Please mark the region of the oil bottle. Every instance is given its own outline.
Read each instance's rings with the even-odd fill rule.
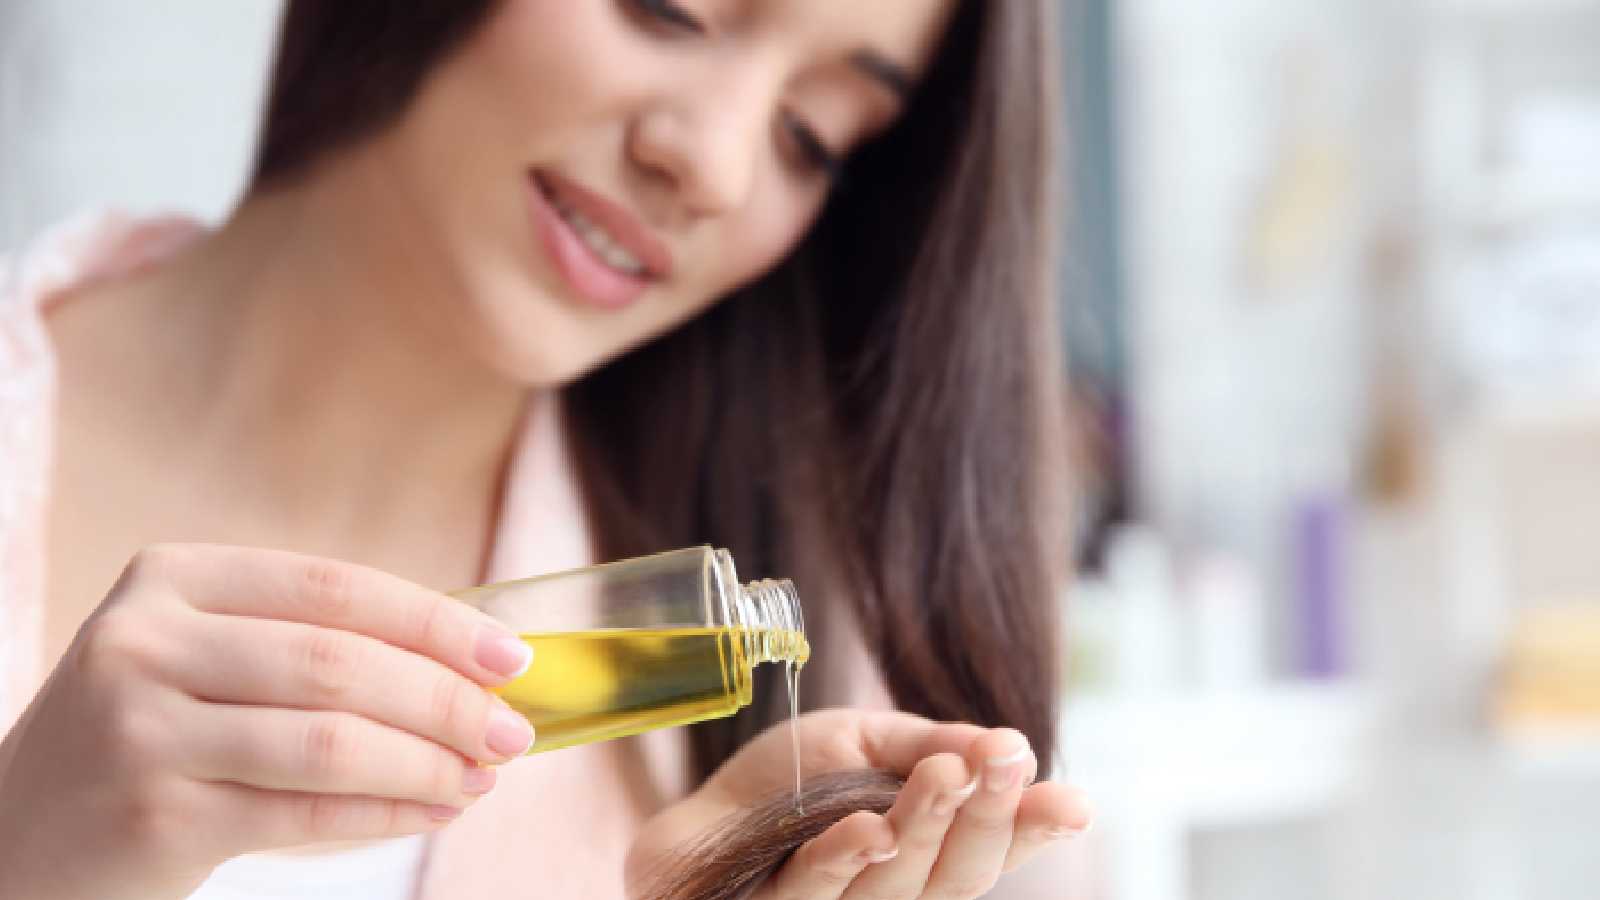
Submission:
[[[739,582],[731,555],[726,550],[703,546],[470,589],[453,595],[512,627],[535,652],[528,670],[496,692],[535,726],[531,754],[732,715],[752,701],[752,669],[761,662],[786,664],[792,710],[797,709],[797,671],[810,658],[797,591],[789,579]]]

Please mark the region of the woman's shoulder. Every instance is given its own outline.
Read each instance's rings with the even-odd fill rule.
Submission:
[[[202,225],[194,218],[178,215],[135,217],[115,210],[86,213],[57,224],[11,252],[0,254],[0,316],[8,320],[43,315],[51,304],[87,283],[126,274],[164,258],[205,231]]]
[[[48,491],[56,372],[55,355],[45,323],[49,308],[93,281],[132,271],[161,258],[202,231],[194,220],[173,216],[143,219],[112,213],[82,215],[45,231],[15,252],[0,255],[0,735],[6,731],[37,688],[43,617],[45,514]]]
[[[164,258],[205,231],[198,221],[184,216],[133,217],[113,210],[83,214],[47,229],[14,251],[0,254],[0,398],[37,395],[40,380],[48,381],[53,375],[53,352],[43,323],[51,308],[90,284],[130,273]],[[6,407],[5,413],[14,417],[23,411]]]

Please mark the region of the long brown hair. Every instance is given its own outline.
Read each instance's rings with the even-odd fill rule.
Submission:
[[[749,810],[731,818],[655,863],[655,867],[640,874],[648,882],[641,900],[738,900],[749,896],[804,843],[822,834],[828,827],[855,812],[864,810],[882,814],[890,809],[904,783],[898,776],[876,770],[825,773],[808,780],[798,798],[789,791],[775,793]]]
[[[859,628],[898,706],[933,718],[1018,727],[1027,735],[1046,769],[1055,750],[1060,672],[1058,595],[1068,554],[1061,446],[1062,371],[1054,293],[1057,88],[1056,26],[1049,0],[961,0],[932,69],[897,127],[856,154],[816,226],[792,258],[690,323],[586,376],[564,392],[566,419],[599,555],[617,558],[702,542],[729,547],[746,573],[790,573],[800,585],[810,628]],[[256,187],[291,176],[397,119],[429,70],[486,19],[497,1],[290,0],[254,180]],[[768,678],[753,711],[693,730],[696,768],[706,775],[758,730],[787,714],[775,681]],[[829,669],[829,646],[817,644],[815,668]]]
[[[567,391],[567,407],[601,552],[609,558],[704,542],[728,547],[749,571],[794,573],[812,625],[823,616],[847,615],[860,626],[899,707],[935,718],[1010,725],[1025,732],[1047,767],[1055,744],[1059,572],[1050,562],[1068,551],[1051,516],[1066,519],[1048,459],[1055,452],[1060,375],[1051,285],[1053,85],[1045,2],[962,2],[934,67],[896,130],[859,153],[817,226],[793,258],[696,321],[581,380]],[[700,771],[708,772],[747,738],[787,712],[775,678],[757,713],[699,727],[694,737]],[[829,668],[828,645],[818,644],[818,668]]]

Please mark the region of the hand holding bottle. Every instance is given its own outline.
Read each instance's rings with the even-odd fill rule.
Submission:
[[[221,862],[239,853],[326,841],[399,836],[437,828],[493,785],[494,771],[478,764],[504,761],[525,751],[534,738],[528,723],[483,688],[503,684],[527,665],[527,646],[489,616],[445,596],[365,567],[276,551],[207,545],[171,545],[141,551],[85,625],[0,750],[0,897],[185,897]]]

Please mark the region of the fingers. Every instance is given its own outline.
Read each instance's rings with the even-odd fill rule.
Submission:
[[[208,704],[189,718],[195,723],[182,742],[184,773],[197,780],[235,782],[273,790],[321,794],[363,795],[461,808],[492,787],[495,774],[430,741],[350,713]]]
[[[170,662],[169,680],[192,696],[217,703],[348,711],[429,739],[481,762],[501,762],[527,751],[534,733],[527,721],[478,684],[436,661],[360,634],[299,623],[228,616],[200,616],[188,640],[183,660]]]
[[[389,574],[358,565],[280,551],[212,545],[163,545],[142,551],[132,566],[169,580],[193,606],[205,612],[291,621],[356,632],[430,657],[486,685],[498,685],[525,670],[532,650],[503,626],[472,607]]]
[[[861,872],[873,864],[886,862],[898,855],[894,832],[884,817],[863,810],[844,818],[801,847],[763,890],[763,896],[775,898],[805,898],[809,900],[833,900],[839,898]]]
[[[899,852],[894,859],[871,867],[854,880],[843,896],[852,900],[859,898],[913,898],[921,895],[957,811],[972,795],[977,786],[969,767],[962,757],[953,753],[941,753],[929,757],[916,764],[887,818],[898,840]]]
[[[1037,770],[1037,763],[1024,735],[1012,729],[994,729],[974,742],[969,754],[969,767],[979,772],[977,788],[970,800],[961,807],[945,838],[944,845],[924,893],[931,898],[974,898],[989,892],[999,875],[1013,839],[1013,825],[1020,797]]]
[[[218,784],[208,791],[207,821],[247,823],[251,831],[251,849],[267,850],[333,841],[366,840],[397,837],[434,830],[450,822],[460,811],[455,808],[384,798],[273,791],[242,784]]]
[[[858,718],[859,739],[864,755],[862,767],[880,768],[899,773],[908,773],[922,760],[941,753],[965,754],[976,739],[985,733],[984,727],[965,723],[944,723],[932,721],[912,714],[895,711],[885,711]]]
[[[1055,841],[1081,835],[1087,832],[1092,822],[1092,811],[1082,793],[1066,785],[1050,782],[1045,782],[1027,787],[1020,800],[1014,826],[1014,837],[1002,868],[1006,873],[1025,864],[1040,851]]]

